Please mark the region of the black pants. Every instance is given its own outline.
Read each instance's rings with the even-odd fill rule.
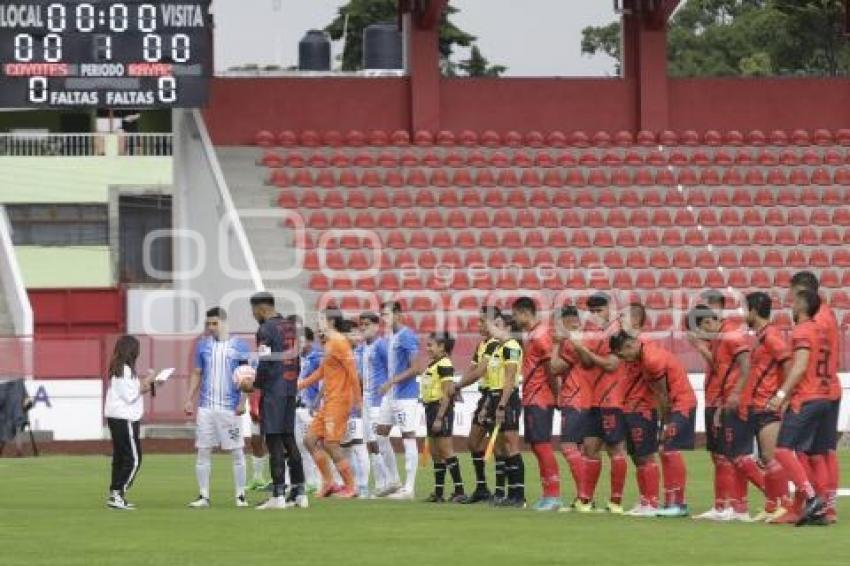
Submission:
[[[266,434],[265,439],[270,458],[270,471],[274,488],[273,496],[280,496],[284,494],[286,466],[290,466],[290,478],[293,488],[303,489],[304,479],[304,474],[302,460],[293,434],[288,433],[280,434]]]
[[[113,449],[111,481],[110,490],[124,493],[131,487],[140,467],[142,459],[142,452],[139,438],[140,428],[140,422],[121,419],[108,418],[107,420],[112,440]]]

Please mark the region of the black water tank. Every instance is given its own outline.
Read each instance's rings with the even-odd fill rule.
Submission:
[[[331,67],[331,43],[325,32],[318,30],[309,30],[299,43],[299,70],[314,71],[329,71]]]
[[[365,28],[363,36],[363,63],[365,69],[403,69],[402,35],[398,28],[396,23],[390,22],[371,24]]]

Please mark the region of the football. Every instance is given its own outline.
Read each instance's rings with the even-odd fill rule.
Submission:
[[[256,375],[256,370],[252,367],[248,365],[242,365],[237,367],[233,374],[233,380],[237,387],[242,391],[248,393],[253,392],[253,386]]]

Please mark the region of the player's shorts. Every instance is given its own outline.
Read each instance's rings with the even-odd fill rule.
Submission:
[[[523,407],[524,427],[524,436],[526,443],[531,444],[547,443],[551,442],[554,416],[554,407],[544,407],[533,405],[527,405]]]
[[[838,442],[838,424],[840,412],[840,400],[830,401],[830,408],[828,418],[823,420],[817,430],[809,454],[822,455],[826,454],[830,451],[836,450]]]
[[[262,435],[271,434],[294,434],[295,430],[295,417],[297,400],[295,396],[271,396],[264,393],[260,402],[260,427]]]
[[[244,448],[244,438],[242,434],[242,416],[236,415],[235,411],[202,407],[198,409],[196,423],[196,448],[215,448],[220,446],[222,450],[229,451]]]
[[[624,441],[626,434],[625,426],[622,409],[614,408],[605,408],[595,407],[590,409],[590,421],[587,436],[602,439],[605,444],[611,446],[618,444]]]
[[[341,441],[342,446],[358,442],[362,443],[364,439],[364,425],[362,417],[350,417],[347,422],[345,433]]]
[[[364,422],[364,437],[365,442],[376,442],[378,438],[377,429],[379,424],[380,410],[379,405],[374,407],[369,407],[368,412],[368,422]]]
[[[590,417],[590,411],[587,409],[580,409],[572,407],[560,407],[561,423],[560,441],[564,443],[582,444],[588,429]]]
[[[454,408],[453,404],[449,405],[442,419],[442,427],[440,432],[436,434],[432,432],[432,428],[437,419],[438,411],[439,413],[440,402],[431,402],[424,405],[426,421],[426,435],[430,438],[450,438],[453,436]]]
[[[296,409],[296,419],[295,417],[296,425],[295,429],[296,431],[296,435],[303,438],[309,429],[312,422],[313,418],[309,409],[305,407],[300,407]]]
[[[695,445],[696,415],[696,408],[690,410],[687,414],[677,411],[671,411],[663,433],[662,442],[663,450],[668,451],[693,450]]]
[[[415,433],[419,420],[419,401],[415,399],[392,399],[388,396],[384,396],[382,400],[378,420],[378,424],[385,426],[394,426],[399,428],[402,433]]]
[[[755,430],[751,425],[749,421],[741,418],[738,411],[724,410],[721,416],[723,440],[723,452],[725,456],[732,459],[742,456],[750,455],[754,452]]]
[[[722,427],[718,428],[713,425],[716,412],[720,409],[716,407],[706,407],[704,412],[705,420],[706,450],[714,454],[723,455],[723,451],[722,434],[721,436]]]
[[[481,418],[484,414],[486,404],[489,394],[489,390],[480,390],[480,395],[473,413],[472,418],[471,424],[480,426],[484,426],[481,423]]]
[[[309,430],[318,438],[322,439],[329,442],[342,442],[347,432],[350,412],[350,406],[336,406],[332,404],[326,404],[315,414]]]
[[[814,453],[816,434],[825,427],[827,422],[831,422],[832,414],[832,402],[828,400],[813,400],[802,404],[798,412],[790,408],[784,412],[777,442],[777,447],[786,448],[799,452]]]
[[[501,431],[514,432],[518,432],[520,427],[520,421],[522,417],[523,408],[521,402],[519,390],[515,389],[509,397],[505,409],[505,415],[503,424],[501,426]],[[495,419],[496,413],[502,394],[502,390],[492,390],[488,392],[489,400],[486,405],[485,427],[488,432],[492,432],[495,425]]]
[[[623,412],[623,419],[626,430],[626,445],[628,454],[633,457],[644,458],[657,453],[659,444],[659,430],[658,415],[657,411],[652,411],[648,414],[628,412]]]
[[[781,416],[778,412],[759,409],[751,406],[748,415],[749,424],[751,428],[756,435],[760,433],[764,428],[773,423],[781,422]]]

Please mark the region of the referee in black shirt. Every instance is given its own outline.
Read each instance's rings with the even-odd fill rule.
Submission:
[[[273,494],[267,501],[256,508],[260,510],[281,509],[289,507],[307,508],[308,502],[304,486],[304,475],[300,452],[297,447],[294,434],[297,390],[298,358],[295,346],[296,326],[292,321],[284,319],[276,310],[273,296],[265,291],[251,296],[250,302],[254,318],[260,325],[256,335],[256,340],[259,357],[254,387],[261,390],[260,413],[260,427],[270,455],[270,468],[273,484]],[[285,474],[287,463],[290,469],[291,488],[289,494],[285,495]]]

